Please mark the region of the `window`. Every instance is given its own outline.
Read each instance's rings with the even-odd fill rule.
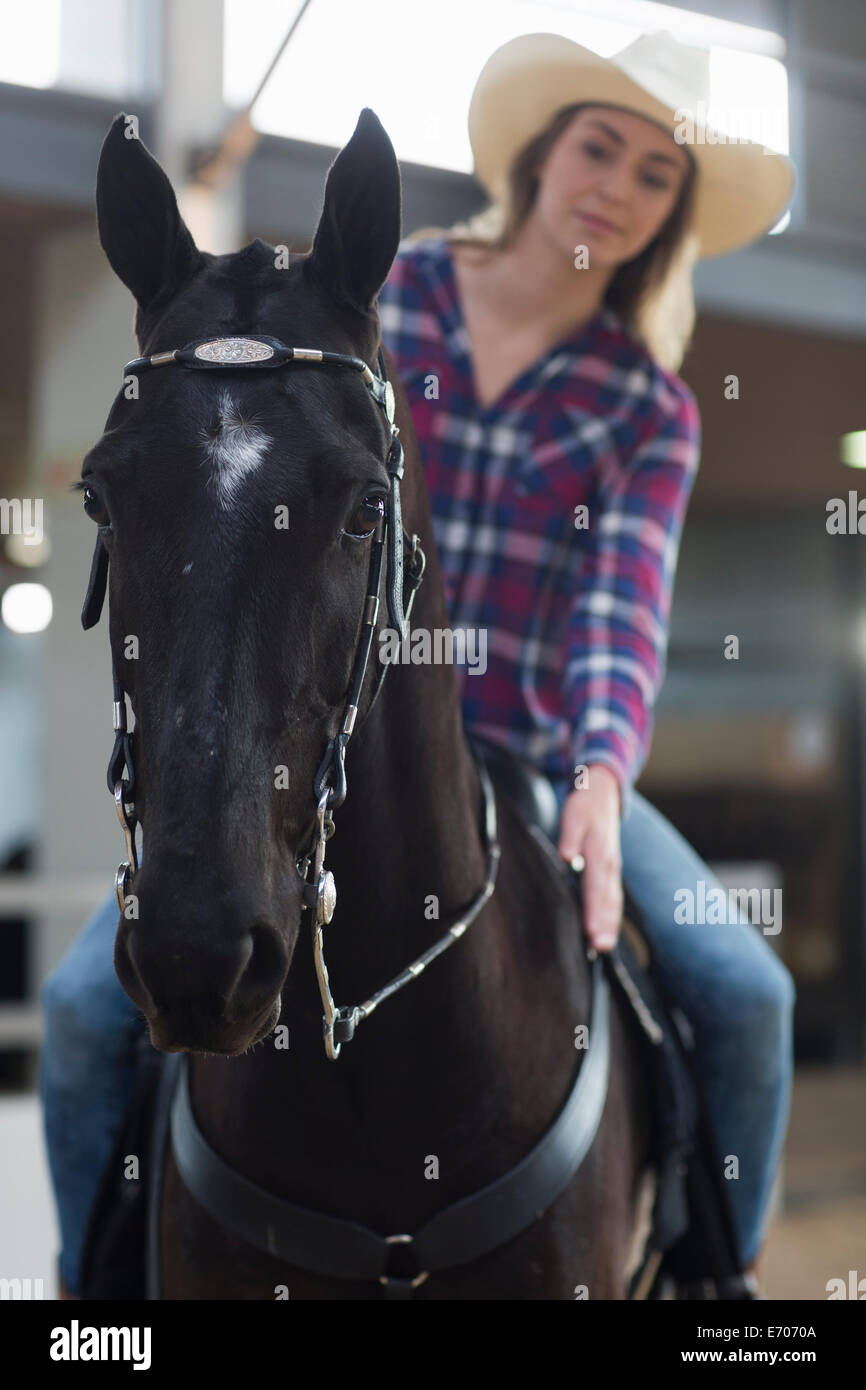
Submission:
[[[472,159],[466,126],[471,92],[482,65],[497,46],[524,32],[559,32],[608,58],[650,28],[665,28],[681,40],[711,49],[711,102],[706,119],[731,136],[753,139],[788,153],[788,100],[783,39],[777,34],[642,0],[606,0],[583,4],[568,0],[442,0],[433,8],[400,0],[317,0],[305,14],[253,111],[254,125],[264,132],[340,147],[349,139],[362,106],[371,105],[387,130],[400,160],[471,173]],[[248,0],[226,0],[224,89],[228,104],[239,108],[249,101],[301,5],[279,0],[257,0],[255,25],[250,24]]]

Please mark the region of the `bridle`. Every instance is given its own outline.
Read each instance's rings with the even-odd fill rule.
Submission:
[[[143,371],[171,365],[199,371],[272,370],[303,362],[347,367],[360,373],[372,396],[384,414],[389,433],[385,464],[389,477],[389,502],[374,531],[361,630],[339,730],[328,742],[312,784],[317,807],[311,844],[296,864],[303,883],[302,905],[312,913],[314,957],[322,1004],[326,1056],[335,1061],[344,1042],[352,1039],[357,1025],[383,1001],[419,975],[430,962],[461,937],[493,894],[500,856],[493,789],[485,766],[478,765],[484,801],[483,834],[486,851],[486,876],[484,886],[448,931],[427,951],[361,1005],[337,1008],[332,997],[324,957],[323,927],[331,921],[337,900],[333,874],[324,868],[325,845],[335,831],[332,812],[344,803],[347,792],[345,761],[347,745],[354,730],[379,610],[383,557],[387,551],[386,598],[392,627],[404,638],[416,591],[422,582],[426,560],[418,535],[407,535],[402,520],[400,485],[404,470],[404,454],[395,420],[395,398],[380,346],[377,356],[378,375],[359,357],[332,351],[289,347],[269,335],[198,339],[181,348],[137,358],[124,365],[124,380]],[[125,839],[127,858],[116,871],[115,892],[119,909],[123,914],[139,864],[136,840],[134,733],[128,729],[126,699],[112,654],[114,744],[106,777]],[[103,537],[109,526],[99,527],[81,619],[85,631],[99,622],[106,592],[109,556]],[[378,697],[389,663],[383,661],[365,720]],[[404,607],[404,588],[410,589]]]

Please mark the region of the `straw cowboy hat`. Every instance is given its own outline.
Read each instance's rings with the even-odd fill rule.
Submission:
[[[789,206],[797,175],[792,160],[751,141],[726,139],[701,118],[709,103],[709,54],[662,31],[641,36],[608,60],[563,36],[544,33],[524,35],[505,43],[492,54],[480,73],[471,98],[468,121],[476,177],[494,199],[502,196],[510,162],[522,146],[540,131],[559,108],[579,102],[614,105],[648,118],[685,144],[698,164],[693,229],[698,238],[700,257],[718,255],[746,245],[770,229]]]

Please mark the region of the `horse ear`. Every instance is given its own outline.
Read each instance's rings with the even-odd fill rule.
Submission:
[[[99,240],[115,273],[134,295],[141,309],[146,309],[156,298],[171,298],[203,260],[179,212],[175,194],[165,173],[137,135],[137,120],[122,113],[116,117],[104,141],[98,164],[96,199]]]
[[[361,112],[353,135],[337,156],[328,173],[322,211],[309,256],[304,263],[304,272],[313,275],[335,301],[363,312],[369,311],[391,268],[399,244],[401,232],[401,189],[399,169],[391,141],[374,112],[365,106]]]

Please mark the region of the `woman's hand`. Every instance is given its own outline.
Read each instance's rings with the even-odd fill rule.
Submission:
[[[568,861],[581,854],[585,862],[582,878],[585,929],[592,945],[599,950],[611,950],[617,939],[623,914],[623,895],[621,879],[620,814],[620,793],[617,778],[606,765],[592,764],[588,766],[588,785],[571,792],[564,801],[560,824],[559,853]]]

